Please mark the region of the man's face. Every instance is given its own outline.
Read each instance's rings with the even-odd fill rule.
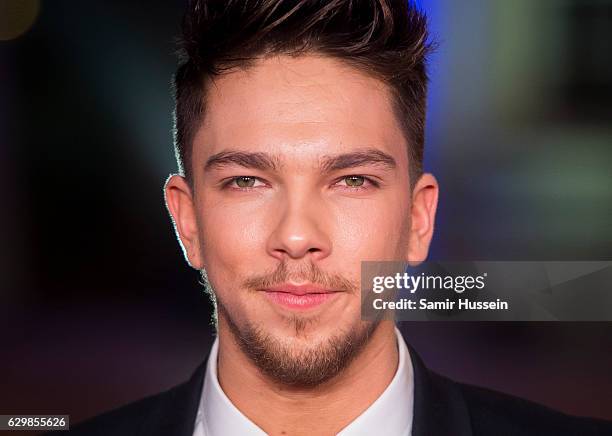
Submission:
[[[364,343],[373,327],[360,319],[360,262],[367,260],[398,260],[425,257],[432,228],[423,230],[423,221],[433,221],[437,189],[425,199],[432,217],[416,216],[417,240],[412,215],[407,142],[392,109],[390,93],[383,83],[331,58],[311,56],[293,57],[280,56],[260,60],[254,66],[220,76],[209,86],[206,97],[206,115],[193,141],[193,193],[178,180],[169,180],[167,190],[168,203],[191,265],[206,271],[219,305],[219,326],[261,343],[256,346],[272,348],[285,359],[279,365],[309,361],[344,342]]]

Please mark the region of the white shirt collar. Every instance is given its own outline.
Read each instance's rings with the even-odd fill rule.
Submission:
[[[398,346],[399,361],[397,370],[391,382],[379,397],[360,415],[339,433],[338,436],[354,436],[379,434],[384,427],[384,434],[402,436],[410,436],[412,427],[414,394],[413,370],[408,348],[399,330],[395,328]],[[218,384],[217,371],[218,337],[212,346],[207,365],[204,383],[195,425],[194,436],[232,436],[236,435],[245,436],[266,435],[264,431],[247,418],[229,399]]]

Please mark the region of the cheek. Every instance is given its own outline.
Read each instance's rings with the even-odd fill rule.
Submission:
[[[261,255],[266,230],[264,227],[265,219],[262,215],[260,207],[258,212],[235,204],[230,206],[218,205],[211,207],[204,206],[199,212],[202,249],[205,259],[217,263],[235,268],[241,265],[245,259],[256,255],[258,249]]]
[[[240,296],[240,286],[243,280],[249,276],[261,274],[265,269],[269,269],[270,265],[265,264],[264,250],[266,237],[268,230],[265,226],[267,219],[262,212],[268,210],[258,204],[234,202],[208,201],[202,200],[198,209],[198,222],[200,246],[200,250],[208,276],[216,292],[225,303],[232,306],[236,303],[234,299]]]
[[[393,195],[386,195],[378,199],[340,204],[336,213],[338,225],[334,245],[336,253],[347,259],[358,261],[394,260],[401,259],[408,239],[408,231],[410,227],[410,222],[407,203]]]

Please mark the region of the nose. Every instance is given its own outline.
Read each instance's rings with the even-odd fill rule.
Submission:
[[[285,196],[278,208],[278,213],[275,218],[275,225],[268,239],[267,250],[270,255],[280,260],[297,259],[308,257],[315,261],[323,259],[331,254],[332,245],[327,224],[331,218],[325,210],[325,205],[315,198],[303,196]]]

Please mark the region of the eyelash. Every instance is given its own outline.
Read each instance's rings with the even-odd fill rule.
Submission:
[[[380,187],[380,183],[370,177],[362,175],[356,174],[349,175],[343,176],[334,181],[334,186],[339,182],[352,177],[358,177],[364,179],[364,185],[355,187],[345,186],[342,188],[353,192],[358,191],[366,191],[370,189]],[[265,183],[262,179],[252,176],[237,176],[229,179],[222,184],[222,189],[230,189],[235,191],[239,191],[244,192],[260,188],[258,187],[232,187],[231,184],[235,182],[241,178],[251,178],[261,182]],[[367,186],[368,183],[371,186]]]
[[[355,187],[347,186],[342,186],[342,189],[352,191],[350,192],[361,191],[367,191],[371,189],[380,187],[380,183],[370,177],[362,175],[356,174],[350,174],[352,175],[347,175],[340,178],[335,181],[334,184],[335,185],[339,182],[352,177],[358,177],[364,179],[364,185]]]
[[[222,189],[229,189],[237,191],[248,191],[259,188],[257,187],[249,187],[243,188],[239,187],[235,187],[229,186],[233,183],[242,178],[251,178],[256,180],[257,181],[263,182],[263,180],[257,177],[251,176],[238,176],[230,178],[228,180],[223,183],[222,184]]]

